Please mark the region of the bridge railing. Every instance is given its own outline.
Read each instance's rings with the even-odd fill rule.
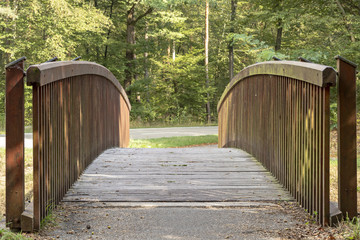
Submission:
[[[330,216],[329,181],[330,112],[330,86],[336,85],[336,72],[333,68],[321,65],[303,62],[285,61],[274,61],[255,64],[246,68],[236,75],[227,87],[218,105],[219,121],[219,147],[233,147],[240,148],[250,153],[266,167],[290,192],[300,205],[304,208],[322,224],[328,224]]]
[[[47,215],[50,208],[58,203],[86,167],[103,151],[112,147],[127,147],[129,142],[129,115],[130,105],[124,90],[110,71],[98,64],[87,62],[72,62],[61,62],[47,63],[31,66],[27,71],[27,83],[33,86],[33,115],[34,153],[34,228],[39,229],[40,221]]]
[[[27,84],[33,86],[33,217],[23,213],[21,221],[21,228],[26,231],[39,229],[41,222],[55,205],[59,203],[70,187],[74,183],[85,168],[103,151],[112,147],[127,147],[129,143],[129,112],[131,107],[125,91],[111,72],[101,65],[89,62],[79,62],[69,61],[67,62],[52,62],[30,66],[27,71]]]

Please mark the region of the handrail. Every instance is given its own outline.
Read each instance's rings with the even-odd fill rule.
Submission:
[[[331,86],[336,86],[336,71],[331,67],[312,63],[292,61],[268,61],[254,64],[245,68],[234,77],[228,85],[224,91],[220,100],[217,107],[218,111],[225,97],[232,88],[240,81],[248,77],[259,75],[267,75],[282,76],[291,78],[310,83],[320,87]]]
[[[121,94],[125,101],[130,111],[131,109],[131,105],[125,91],[119,82],[116,78],[108,69],[101,65],[93,62],[83,61],[63,61],[59,62],[52,62],[39,64],[30,66],[27,71],[27,84],[31,85],[35,83],[40,84],[40,87],[62,79],[78,76],[85,75],[98,75],[103,77],[109,80],[118,90]]]

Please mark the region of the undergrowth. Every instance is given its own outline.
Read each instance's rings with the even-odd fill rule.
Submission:
[[[4,229],[0,229],[0,240],[17,240],[30,239],[32,238],[28,238],[22,235],[22,233],[14,233],[8,230]]]
[[[347,239],[360,240],[360,217],[356,217],[351,220],[348,218],[344,221],[340,223],[339,227],[343,233],[344,238]]]

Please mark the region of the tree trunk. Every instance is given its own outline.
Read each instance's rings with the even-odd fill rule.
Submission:
[[[148,35],[147,31],[148,33],[148,27],[146,22],[145,27],[145,33],[144,37],[145,41],[145,49],[146,49],[144,53],[144,78],[148,78],[149,77],[148,62]]]
[[[113,8],[115,1],[113,0],[111,2],[110,8],[110,12],[109,17],[111,21],[112,18]],[[107,58],[108,50],[108,44],[105,45],[104,61],[106,62]],[[109,27],[107,35],[107,40],[109,40],[111,32],[111,31],[110,27]]]
[[[229,53],[229,75],[230,81],[231,81],[234,75],[234,53],[233,42],[234,38],[232,37],[228,45]],[[235,27],[234,27],[236,15],[237,1],[238,0],[231,0],[231,8],[230,27],[230,33],[234,33],[235,31]]]
[[[146,49],[144,53],[144,77],[146,81],[146,102],[150,102],[149,89],[149,76],[148,59],[148,26],[146,22],[145,24],[145,33],[144,37],[145,41],[145,49]]]
[[[173,62],[175,62],[176,56],[176,45],[175,40],[173,40],[172,55]]]
[[[282,35],[283,28],[282,25],[282,19],[278,19],[277,26],[277,32],[275,46],[275,51],[277,51],[281,49]]]
[[[209,86],[209,69],[208,65],[209,61],[208,59],[209,41],[209,2],[210,1],[206,0],[205,13],[205,65],[206,79],[207,97],[206,109],[207,113],[207,119],[208,123],[211,123],[210,101]]]
[[[126,62],[125,77],[124,86],[126,90],[131,84],[133,77],[133,72],[135,67],[134,64],[135,55],[134,51],[135,37],[135,23],[134,12],[134,8],[131,8],[127,13],[127,32],[126,30],[127,35],[126,40],[127,40],[126,57]],[[127,89],[127,93],[130,98],[130,96],[131,92]]]
[[[135,53],[134,46],[136,42],[135,35],[135,26],[138,21],[146,16],[151,13],[152,13],[153,9],[152,7],[148,8],[147,11],[135,18],[135,8],[139,1],[136,1],[132,6],[127,12],[127,29],[126,33],[127,35],[126,39],[127,43],[126,52],[126,62],[125,75],[124,86],[126,90],[131,84],[133,79],[136,80],[137,76],[135,72],[135,61],[136,57]],[[131,96],[131,91],[127,90],[127,93],[130,99]]]
[[[167,50],[167,64],[170,65],[170,61],[171,51],[171,43],[169,42]]]

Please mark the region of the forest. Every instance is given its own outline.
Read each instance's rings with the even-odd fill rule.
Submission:
[[[300,56],[313,62],[335,67],[334,56],[340,55],[356,63],[360,63],[360,0],[250,0],[246,1],[234,0],[0,0],[0,118],[5,112],[5,64],[23,56],[27,57],[26,66],[42,63],[54,57],[62,61],[69,60],[81,56],[81,60],[94,62],[107,66],[126,89],[132,105],[131,120],[149,123],[159,122],[170,123],[193,122],[204,123],[217,121],[217,103],[225,87],[233,76],[243,68],[257,62],[271,60],[275,56],[284,60],[297,60]],[[31,88],[26,87],[26,125],[31,125]],[[331,105],[332,119],[336,119],[336,100]]]

